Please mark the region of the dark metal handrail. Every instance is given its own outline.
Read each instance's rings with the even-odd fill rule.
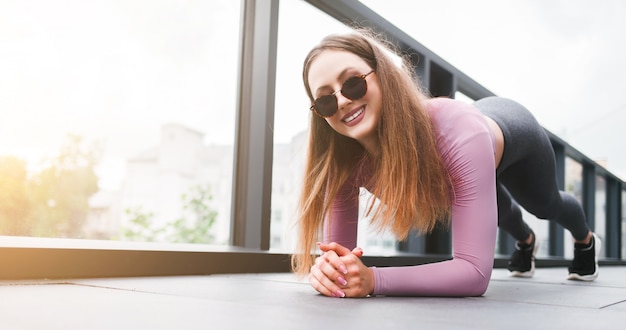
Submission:
[[[456,68],[375,12],[357,0],[305,0],[309,3],[334,18],[347,25],[365,27],[372,29],[397,45],[403,53],[410,54],[418,76],[433,96],[455,96],[456,92],[460,92],[472,99],[477,100],[495,94]],[[605,242],[607,259],[622,260],[621,248],[624,238],[621,233],[622,223],[622,192],[626,190],[625,182],[551,132],[547,131],[553,145],[555,152],[560,183],[563,187],[565,174],[564,165],[567,156],[583,165],[583,199],[582,203],[589,223],[592,228],[599,219],[595,219],[595,176],[604,177],[607,183],[606,196],[606,233]],[[451,245],[449,235],[443,232],[436,232],[424,239],[414,238],[406,242],[399,243],[399,250],[408,252],[423,253],[451,254]],[[549,255],[563,258],[563,228],[550,222],[549,246]],[[505,254],[512,253],[513,243],[509,235],[500,235],[499,252]]]

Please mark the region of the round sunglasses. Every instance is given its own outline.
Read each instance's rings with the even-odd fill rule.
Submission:
[[[336,94],[340,92],[345,97],[351,100],[357,100],[363,97],[367,91],[367,82],[365,78],[375,71],[373,70],[365,74],[358,75],[351,77],[344,82],[340,90],[334,92],[328,95],[325,95],[315,99],[314,103],[310,108],[310,110],[315,112],[319,116],[324,118],[333,116],[338,111],[338,101]]]

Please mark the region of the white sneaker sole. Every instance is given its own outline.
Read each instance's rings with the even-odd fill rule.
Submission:
[[[595,233],[593,233],[594,240],[595,256],[595,273],[588,275],[580,275],[576,273],[569,273],[567,280],[585,281],[589,281],[587,282],[593,281],[597,278],[599,274],[599,270],[598,261],[600,254],[602,245],[601,240],[597,237]]]
[[[530,270],[525,272],[515,271],[510,271],[509,276],[512,277],[526,278],[530,278],[534,276],[535,268],[535,263],[534,259],[531,263],[531,268]]]
[[[535,257],[537,252],[539,248],[540,242],[535,235],[535,244],[533,248],[531,265],[531,269],[530,270],[525,272],[515,271],[510,271],[509,274],[510,277],[529,278],[533,277],[534,276],[535,268]]]

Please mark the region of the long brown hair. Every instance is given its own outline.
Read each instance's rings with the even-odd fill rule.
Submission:
[[[296,252],[292,257],[292,269],[299,274],[306,274],[314,262],[313,250],[322,230],[325,216],[329,213],[331,202],[352,171],[365,159],[371,163],[374,175],[371,184],[374,188],[372,192],[385,206],[375,208],[372,221],[379,229],[390,228],[398,240],[404,240],[413,228],[422,233],[429,232],[440,222],[445,222],[449,219],[451,200],[450,180],[437,148],[434,129],[425,108],[426,96],[423,92],[409,63],[405,61],[399,66],[389,54],[398,54],[394,47],[382,39],[365,30],[355,30],[354,32],[327,36],[309,52],[304,62],[303,73],[304,86],[312,103],[313,97],[308,81],[309,68],[318,55],[327,50],[347,51],[360,57],[375,71],[382,97],[381,117],[377,129],[381,152],[377,156],[369,155],[357,141],[335,132],[324,119],[312,114],[305,174],[299,206],[299,238]],[[373,203],[367,210],[372,211]]]

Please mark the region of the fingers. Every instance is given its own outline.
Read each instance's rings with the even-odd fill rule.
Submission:
[[[346,280],[329,261],[329,259],[338,259],[335,253],[331,251],[317,258],[314,265],[311,269],[309,280],[310,284],[319,292],[327,296],[342,297],[347,296],[340,286],[341,285],[346,285],[347,281]]]
[[[363,256],[363,252],[362,248],[358,247],[357,247],[350,252],[359,258],[361,258]]]
[[[360,258],[363,254],[363,252],[362,248],[358,247],[355,248],[351,251],[347,248],[335,242],[329,243],[327,244],[318,242],[317,244],[318,246],[322,252],[335,251],[336,254],[340,256],[345,256],[351,253],[355,255]]]
[[[317,244],[321,251],[324,252],[334,251],[337,255],[342,256],[344,256],[352,252],[347,248],[335,242],[332,242],[328,244],[326,244],[318,242]]]
[[[337,297],[365,297],[373,291],[373,275],[371,270],[361,262],[360,258],[363,254],[363,250],[358,247],[350,251],[338,244],[334,243],[328,244],[318,244],[326,251],[316,259],[315,263],[311,270],[309,281],[314,288],[323,295]],[[346,255],[340,255],[334,251],[342,253],[349,251]]]
[[[318,273],[312,272],[309,277],[309,281],[312,287],[316,289],[320,293],[326,296],[342,298],[346,296],[345,292],[341,289],[333,287],[337,287],[328,282],[323,280],[326,277],[321,278],[317,277]]]
[[[345,264],[341,261],[340,256],[334,249],[329,249],[331,250],[323,251],[323,254],[319,257],[328,262],[334,269],[340,273],[346,275],[347,271]],[[345,248],[340,245],[335,243],[327,244],[327,246],[334,244],[342,249],[342,253]],[[331,269],[326,269],[327,275],[331,275],[332,271]],[[325,244],[318,243],[320,246]]]
[[[374,280],[373,271],[362,263],[358,256],[354,254],[348,255],[350,256],[341,257],[344,262],[347,266],[348,273],[346,275],[347,283],[341,287],[347,297],[365,297],[374,292]]]

